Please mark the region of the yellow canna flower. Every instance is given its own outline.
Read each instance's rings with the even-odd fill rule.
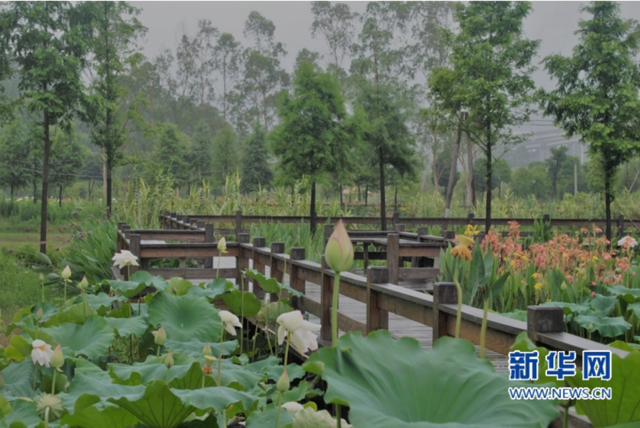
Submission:
[[[532,278],[537,280],[538,279],[541,277],[541,274],[536,272],[536,274],[535,272],[532,276]]]
[[[541,290],[543,286],[542,283],[539,282],[535,284],[534,287],[537,290]]]

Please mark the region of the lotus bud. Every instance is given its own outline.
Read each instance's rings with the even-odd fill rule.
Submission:
[[[44,281],[44,276],[41,272],[39,275],[39,277],[40,281]]]
[[[61,399],[54,395],[46,394],[39,398],[36,404],[36,412],[40,418],[44,420],[46,415],[46,410],[49,409],[48,416],[48,422],[54,421],[60,418],[64,410],[64,407]]]
[[[285,366],[283,373],[277,382],[276,387],[277,385],[277,390],[282,393],[287,392],[290,388],[290,383],[287,371]]]
[[[61,274],[61,276],[66,282],[71,276],[71,271],[69,265],[67,265],[63,270]]]
[[[79,288],[84,291],[88,286],[88,282],[86,278],[86,276],[84,276],[82,280],[78,285]]]
[[[208,364],[212,364],[217,361],[217,358],[215,356],[211,355],[205,355],[204,358],[206,363]]]
[[[175,365],[175,361],[173,356],[173,352],[170,352],[166,355],[165,355],[162,361],[168,369],[169,369]]]
[[[219,251],[221,254],[226,253],[227,253],[226,238],[224,237],[222,237],[219,241],[217,245],[217,247]]]
[[[163,327],[162,326],[156,331],[152,332],[152,333],[154,337],[154,343],[159,346],[161,346],[165,344],[167,339],[167,336],[165,331]]]
[[[39,322],[43,317],[43,311],[42,306],[36,313],[36,318]]]
[[[54,351],[52,356],[50,360],[50,365],[57,369],[59,369],[64,365],[65,359],[62,350],[61,345],[58,345]]]
[[[202,353],[203,357],[212,356],[212,350],[210,344],[207,342],[203,349]]]
[[[354,251],[353,246],[342,220],[339,221],[334,231],[328,241],[325,250],[325,259],[328,266],[336,272],[342,272],[347,271],[353,266]]]

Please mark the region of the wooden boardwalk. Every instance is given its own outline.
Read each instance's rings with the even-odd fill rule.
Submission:
[[[389,331],[396,337],[412,337],[418,340],[420,344],[423,348],[428,350],[432,349],[432,328],[397,315],[393,313],[389,313]],[[345,314],[357,321],[364,323],[366,322],[366,308],[365,304],[357,301],[345,296],[340,295],[339,300],[339,308],[340,312]],[[485,351],[485,357],[491,361],[498,372],[508,373],[508,361],[506,356],[487,349]],[[316,302],[320,302],[320,286],[310,282],[306,282],[306,297]],[[231,268],[235,267],[235,258],[231,257],[222,257],[220,263],[220,268]],[[309,321],[319,324],[319,319],[313,315],[309,314]],[[209,279],[203,279],[201,280],[191,280],[195,283],[212,281]],[[270,273],[269,266],[265,266],[265,273],[268,277]],[[284,280],[285,284],[289,284],[289,275],[285,275]],[[218,258],[214,256],[214,266],[217,266]],[[416,288],[414,284],[407,288]],[[479,355],[479,347],[476,345],[477,352]],[[248,289],[251,290],[251,284]]]

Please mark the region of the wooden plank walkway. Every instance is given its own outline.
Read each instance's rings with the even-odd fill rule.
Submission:
[[[418,340],[420,344],[425,350],[432,350],[432,328],[397,315],[393,313],[389,313],[389,331],[396,337],[412,337]],[[339,311],[359,322],[366,323],[366,308],[365,304],[341,295],[339,298]],[[492,362],[497,372],[508,373],[508,360],[506,356],[487,349],[485,351],[485,357]],[[306,297],[316,302],[320,302],[320,286],[306,281]],[[235,268],[235,258],[231,257],[221,257],[220,264],[220,268]],[[316,323],[320,321],[316,316],[309,314],[309,321]],[[191,280],[196,284],[203,282],[210,282],[212,279],[204,279],[200,280]],[[265,266],[265,274],[269,277],[270,271],[269,266]],[[287,274],[284,279],[284,284],[289,284],[289,275]],[[217,266],[218,258],[214,256],[214,266]],[[479,346],[476,347],[477,354],[479,355]],[[248,289],[252,291],[251,284]]]

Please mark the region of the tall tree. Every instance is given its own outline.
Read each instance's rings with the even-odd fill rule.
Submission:
[[[27,184],[29,177],[28,171],[29,165],[24,163],[29,158],[30,146],[27,141],[22,117],[18,117],[8,124],[0,137],[0,186],[9,186],[11,199],[13,201],[14,192]]]
[[[561,146],[556,148],[554,147],[550,148],[551,153],[551,157],[546,160],[547,170],[551,183],[551,191],[553,199],[556,200],[557,198],[557,189],[560,172],[564,164],[567,160],[567,156],[568,146]]]
[[[167,123],[161,123],[157,125],[157,136],[152,155],[155,169],[167,172],[174,178],[176,185],[176,190],[179,190],[180,185],[184,184],[188,181],[189,175],[189,165],[186,159],[190,144],[189,137],[178,129],[176,125]]]
[[[209,128],[204,122],[200,122],[197,126],[193,135],[192,140],[193,143],[188,156],[188,161],[191,168],[191,181],[197,181],[201,183],[204,179],[212,175],[213,162],[213,140],[209,132]]]
[[[521,142],[525,137],[513,134],[512,128],[528,120],[532,110],[530,106],[535,85],[530,75],[534,69],[530,61],[535,54],[540,42],[526,39],[522,34],[522,22],[532,8],[529,2],[509,2],[489,1],[485,2],[455,3],[454,19],[461,29],[457,35],[449,34],[453,43],[449,67],[434,68],[428,80],[434,107],[448,113],[453,120],[463,108],[469,111],[468,120],[461,124],[462,129],[483,152],[487,161],[485,180],[487,190],[485,216],[485,225],[487,232],[491,226],[492,178],[495,146],[499,143],[511,145]]]
[[[52,142],[50,132],[51,127],[56,125],[67,127],[82,95],[81,71],[84,67],[89,27],[78,9],[67,2],[13,2],[3,13],[2,20],[9,32],[13,60],[17,67],[20,78],[20,87],[29,112],[41,115],[43,154],[40,252],[46,252],[47,222],[47,199],[49,188],[49,166]]]
[[[591,14],[593,19],[580,21],[577,33],[580,41],[574,48],[572,57],[553,55],[544,59],[545,68],[557,82],[556,89],[543,94],[544,114],[554,116],[554,123],[562,127],[568,136],[581,135],[581,141],[589,143],[590,151],[598,155],[604,174],[604,187],[606,222],[606,238],[612,240],[611,217],[611,203],[615,196],[614,178],[621,164],[628,160],[638,149],[639,133],[638,113],[640,106],[638,91],[640,87],[640,75],[636,61],[640,31],[635,21],[621,19],[618,2],[594,2],[582,9]]]
[[[220,186],[225,183],[227,176],[237,173],[239,166],[239,158],[238,141],[235,133],[233,129],[230,125],[226,125],[217,132],[213,142],[213,160],[212,164],[214,172],[214,182]]]
[[[93,31],[91,43],[92,60],[96,73],[85,108],[87,120],[91,125],[91,142],[103,150],[107,216],[111,217],[112,207],[112,179],[113,169],[122,158],[121,147],[125,144],[127,120],[136,114],[135,107],[138,103],[130,103],[128,108],[122,105],[127,91],[119,82],[120,77],[129,71],[132,65],[140,61],[141,56],[135,48],[135,40],[146,32],[146,28],[141,25],[136,18],[139,13],[138,9],[123,2],[100,1],[102,2],[86,2],[82,6],[91,19],[91,27]]]
[[[269,155],[266,146],[266,134],[263,127],[257,122],[255,122],[251,133],[245,142],[244,157],[242,163],[242,173],[241,190],[246,193],[248,192],[257,191],[260,187],[264,188],[269,186],[273,178],[273,173],[268,163]]]
[[[244,73],[241,91],[253,104],[252,120],[261,120],[264,127],[269,130],[278,92],[289,85],[289,75],[280,66],[280,59],[286,55],[283,44],[274,40],[275,25],[256,11],[252,11],[245,23],[244,35],[253,41],[253,47],[246,49],[243,54],[244,66]]]
[[[295,179],[307,176],[311,185],[310,212],[312,233],[315,233],[317,225],[316,214],[316,183],[323,174],[330,173],[334,174],[349,168],[350,161],[349,144],[356,138],[355,129],[347,114],[337,78],[333,74],[319,72],[311,63],[304,62],[296,69],[292,95],[284,94],[278,105],[278,113],[280,123],[269,136],[274,153],[278,158],[280,168],[284,176]]]
[[[229,92],[233,84],[239,73],[241,57],[241,47],[240,42],[236,41],[233,35],[229,33],[222,33],[219,37],[216,45],[214,49],[215,53],[215,58],[214,67],[222,76],[223,91],[222,98],[222,103],[223,121],[227,123],[228,106],[229,102],[228,97]]]
[[[78,179],[87,154],[87,149],[82,145],[81,136],[74,123],[68,130],[55,129],[53,137],[51,161],[51,185],[52,189],[58,187],[58,198],[59,204],[61,207],[63,188],[71,185]]]
[[[366,116],[366,123],[363,133],[363,142],[368,146],[370,154],[370,166],[376,168],[379,179],[381,205],[380,210],[382,230],[386,230],[386,201],[385,186],[387,185],[386,168],[393,168],[401,175],[414,172],[415,161],[414,140],[406,124],[408,108],[413,105],[407,96],[410,92],[401,78],[407,73],[403,63],[406,52],[394,40],[394,33],[402,24],[393,5],[386,3],[369,2],[363,18],[363,28],[358,37],[360,42],[352,48],[358,57],[351,63],[351,79],[355,94],[356,105],[360,107]]]
[[[329,1],[314,1],[312,4],[312,12],[314,16],[314,20],[311,27],[312,36],[316,37],[321,34],[323,35],[330,51],[330,68],[333,73],[340,77],[343,73],[342,65],[345,57],[350,51],[355,34],[355,24],[358,14],[351,11],[348,4],[342,3],[336,3],[332,5]]]

